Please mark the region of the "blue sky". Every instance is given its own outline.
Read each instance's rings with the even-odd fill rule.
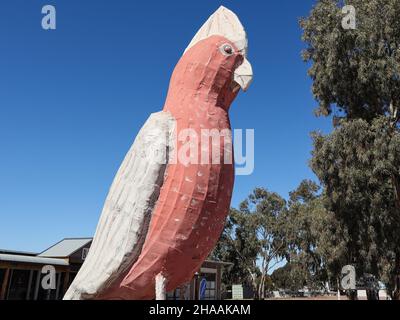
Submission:
[[[301,61],[300,53],[303,46],[298,20],[309,13],[314,0],[246,1],[136,1],[86,0],[39,1],[3,0],[0,6],[0,248],[30,251],[40,251],[65,237],[92,236],[106,195],[115,173],[138,131],[151,112],[161,111],[173,68],[193,36],[208,16],[222,4],[234,11],[240,18],[249,35],[249,58],[255,73],[254,82],[247,93],[241,93],[230,110],[232,128],[255,128],[255,172],[250,176],[237,177],[232,205],[236,206],[255,186],[262,186],[286,196],[305,178],[316,179],[308,167],[311,148],[310,132],[314,130],[331,131],[331,119],[315,118],[313,111],[317,104],[311,95],[311,81],[306,74],[307,65]],[[41,28],[41,7],[47,4],[55,5],[57,12],[57,30],[46,31]]]

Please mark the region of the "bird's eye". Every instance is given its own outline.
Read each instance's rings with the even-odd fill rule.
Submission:
[[[225,55],[229,56],[233,54],[234,52],[234,51],[233,47],[229,44],[224,44],[220,47],[220,51]]]

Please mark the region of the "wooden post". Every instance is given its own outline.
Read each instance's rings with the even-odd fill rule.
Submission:
[[[62,293],[63,291],[63,297],[68,289],[69,285],[69,272],[68,270],[65,274],[63,288]]]
[[[194,282],[194,300],[200,300],[199,292],[200,288],[200,276],[199,272],[197,272],[195,273]]]
[[[11,270],[7,268],[5,271],[4,279],[2,285],[0,295],[0,300],[5,300],[6,298],[6,297],[8,286],[10,271]]]
[[[180,286],[179,296],[179,300],[185,300],[186,284],[184,284]]]
[[[29,274],[28,287],[26,295],[26,300],[29,300],[30,298],[30,294],[32,286],[32,284],[33,272],[35,271],[31,270],[30,269]]]
[[[41,270],[38,270],[37,272],[37,276],[35,286],[33,300],[37,300],[38,298],[39,289],[40,285],[41,275]]]
[[[61,284],[60,285],[61,279],[61,273],[60,271],[57,275],[56,287],[56,291],[55,300],[59,300],[59,295]]]
[[[215,299],[220,300],[221,300],[221,286],[222,282],[221,277],[222,279],[222,267],[221,265],[217,265],[216,267],[217,269],[215,285]]]

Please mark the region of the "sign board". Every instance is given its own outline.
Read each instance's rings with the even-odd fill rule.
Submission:
[[[205,296],[206,289],[207,285],[207,282],[205,278],[202,278],[200,282],[199,295],[200,300],[204,300]]]
[[[89,251],[89,248],[83,248],[82,251],[82,260],[85,260]]]
[[[243,287],[240,283],[240,285],[232,285],[232,299],[235,300],[242,300],[243,298]]]

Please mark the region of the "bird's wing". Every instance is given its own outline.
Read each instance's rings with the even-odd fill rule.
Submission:
[[[175,129],[175,119],[167,112],[160,112],[151,115],[140,131],[124,160],[113,182],[106,200],[104,206],[91,247],[85,261],[63,299],[92,299],[111,285],[115,279],[136,261],[141,251],[148,229],[152,212],[159,196],[169,158],[173,151],[173,133]]]

